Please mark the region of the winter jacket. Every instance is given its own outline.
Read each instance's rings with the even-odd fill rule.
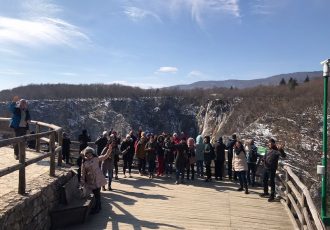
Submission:
[[[101,136],[94,142],[97,146],[97,154],[98,156],[101,155],[102,151],[106,146],[108,141],[107,137],[103,136]]]
[[[188,151],[188,145],[185,143],[181,143],[174,146],[177,151],[176,157],[175,160],[175,168],[179,170],[181,170],[185,168],[188,160],[188,155],[187,157]]]
[[[247,171],[248,169],[247,161],[246,157],[246,153],[245,155],[244,151],[239,151],[241,152],[237,155],[238,154],[233,154],[233,159],[232,164],[233,170],[237,172],[242,171]]]
[[[81,151],[87,147],[88,146],[88,142],[92,141],[91,140],[90,136],[86,134],[81,134],[78,136],[78,140],[80,143],[80,151]]]
[[[259,156],[257,151],[258,151],[256,146],[255,145],[251,145],[248,149],[247,154],[247,162],[250,164],[256,164],[258,159],[258,155]]]
[[[89,160],[84,160],[86,161],[82,164],[82,168],[81,170],[82,176],[81,180],[85,187],[86,187],[91,190],[97,189],[106,184],[106,180],[99,166],[99,162],[101,161],[105,161],[108,157],[107,155],[102,155],[98,157],[93,157],[93,158]]]
[[[19,128],[19,126],[21,119],[21,114],[22,110],[18,107],[16,106],[16,102],[11,102],[9,105],[9,111],[13,114],[11,119],[10,122],[9,126],[14,129]],[[30,120],[31,120],[30,114],[28,109],[26,110],[25,111],[25,120],[26,122]],[[26,127],[24,127],[28,130],[29,128],[28,123],[26,123]]]
[[[214,151],[213,146],[209,143],[205,143],[204,152],[204,160],[205,162],[209,162],[213,160],[214,158]]]
[[[145,147],[146,143],[145,138],[142,138],[138,141],[135,152],[137,158],[141,159],[145,159],[146,157]]]
[[[236,142],[236,139],[230,139],[226,146],[226,148],[228,151],[228,158],[232,158],[233,156],[233,148]]]
[[[147,155],[146,154],[147,161],[155,161],[156,159],[157,143],[156,141],[152,142],[148,142],[145,147],[145,148]]]
[[[171,140],[166,140],[164,146],[164,152],[165,158],[165,162],[169,163],[173,163],[174,161],[174,149],[175,147],[174,142],[169,141]]]
[[[215,160],[217,161],[224,162],[225,160],[225,153],[226,145],[222,142],[217,142],[214,146],[215,156]]]
[[[265,154],[264,159],[264,165],[265,169],[274,170],[276,170],[278,166],[278,161],[280,156],[281,157],[285,158],[286,156],[286,154],[283,149],[278,150],[276,146],[274,149],[271,149]]]
[[[196,139],[196,151],[195,153],[197,162],[198,161],[203,161],[204,159],[204,150],[205,146],[203,142],[203,139],[201,135],[198,135]]]
[[[128,140],[124,140],[121,145],[120,150],[123,156],[123,160],[128,161],[129,161],[133,160],[134,152],[134,143],[132,139]]]

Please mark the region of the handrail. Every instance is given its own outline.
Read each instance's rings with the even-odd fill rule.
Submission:
[[[62,128],[56,125],[32,120],[29,124],[35,125],[36,129],[36,134],[28,134],[23,136],[11,138],[0,140],[0,147],[6,146],[12,144],[19,144],[19,163],[0,170],[0,177],[4,176],[18,170],[19,172],[19,177],[18,194],[25,194],[26,186],[25,167],[29,165],[37,162],[45,158],[50,157],[50,170],[49,172],[50,176],[55,176],[55,157],[57,153],[60,157],[61,156],[62,134]],[[36,151],[39,152],[41,151],[40,143],[42,141],[46,141],[49,145],[49,152],[31,159],[26,160],[26,141],[32,140],[36,140]],[[6,118],[0,117],[0,122],[9,122],[11,118]],[[41,128],[47,128],[50,130],[41,132]],[[59,159],[58,165],[61,165],[61,157],[57,158]],[[56,141],[56,135],[57,137],[57,144]]]
[[[308,188],[302,183],[298,177],[287,164],[282,167],[285,173],[285,180],[282,179],[281,174],[279,175],[281,183],[284,185],[285,190],[284,195],[285,203],[290,211],[291,219],[294,219],[299,229],[304,229],[313,230],[315,229],[320,230],[324,230],[326,229],[316,208],[309,192]]]

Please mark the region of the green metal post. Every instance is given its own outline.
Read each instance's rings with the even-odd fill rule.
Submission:
[[[321,206],[321,214],[322,218],[327,216],[327,203],[326,199],[327,195],[327,149],[327,111],[328,105],[327,107],[328,89],[328,76],[324,76],[324,90],[323,117],[323,147],[322,145],[323,153],[322,164],[325,168],[325,172],[322,176],[322,190],[321,197],[322,201]]]
[[[324,93],[323,112],[323,144],[322,148],[323,152],[322,164],[324,167],[324,172],[322,176],[322,181],[321,202],[321,216],[322,220],[325,225],[330,225],[330,218],[327,214],[327,154],[327,137],[327,112],[328,106],[327,102],[328,96],[328,80],[330,73],[330,59],[328,59],[320,63],[323,65],[324,89]]]

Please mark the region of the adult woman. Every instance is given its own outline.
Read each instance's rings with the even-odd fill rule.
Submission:
[[[233,161],[233,163],[232,161],[234,171],[236,172],[239,178],[240,186],[241,187],[236,190],[240,191],[244,191],[243,187],[244,185],[245,191],[245,193],[248,194],[248,188],[246,176],[246,171],[247,173],[248,167],[247,163],[246,154],[244,148],[241,142],[240,141],[236,141],[234,148]]]
[[[110,157],[111,159],[112,148],[111,144],[106,152],[107,153],[98,157],[95,153],[94,149],[90,147],[86,147],[81,153],[82,153],[85,159],[85,160],[82,164],[82,168],[81,170],[82,174],[81,181],[81,185],[87,189],[92,191],[94,195],[95,199],[95,205],[92,210],[91,213],[98,213],[101,209],[101,198],[100,191],[101,187],[105,185],[106,184],[106,180],[101,171],[99,164],[100,161],[103,161]]]
[[[188,144],[188,152],[187,157],[188,155],[187,168],[187,180],[192,179],[190,180],[194,180],[194,176],[195,172],[194,168],[196,160],[195,153],[195,142],[193,138],[188,138],[187,142]],[[191,173],[191,178],[190,175],[190,171]]]
[[[149,177],[151,180],[154,176],[155,166],[156,154],[157,144],[154,136],[152,135],[151,134],[150,138],[145,147],[145,150],[147,154],[146,158],[147,158],[148,165]]]

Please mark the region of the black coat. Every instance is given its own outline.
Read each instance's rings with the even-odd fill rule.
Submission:
[[[217,142],[214,146],[215,152],[215,160],[217,161],[224,162],[225,160],[225,152],[226,146],[225,144],[221,142],[222,143]]]

